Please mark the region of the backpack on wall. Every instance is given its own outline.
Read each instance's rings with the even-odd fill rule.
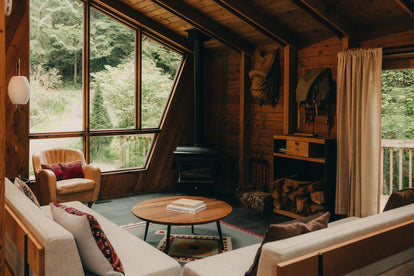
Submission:
[[[278,53],[278,48],[276,50],[266,55],[258,54],[256,56],[256,62],[254,68],[249,72],[250,82],[250,89],[252,96],[260,101],[260,105],[265,104],[270,104],[273,106],[277,103],[279,95],[279,74],[280,76]]]

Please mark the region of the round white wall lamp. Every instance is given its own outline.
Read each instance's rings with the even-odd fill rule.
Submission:
[[[4,7],[5,15],[7,16],[11,15],[12,9],[12,0],[4,0]]]

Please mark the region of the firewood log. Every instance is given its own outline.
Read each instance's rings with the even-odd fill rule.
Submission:
[[[324,211],[326,209],[324,205],[314,204],[316,203],[311,203],[310,206],[311,212],[312,214],[320,211]]]
[[[307,188],[305,187],[301,187],[299,188],[295,191],[290,192],[288,195],[289,199],[293,201],[294,202],[296,197],[301,197],[309,193],[307,193]]]
[[[324,192],[322,191],[316,191],[310,194],[310,195],[312,202],[313,202],[317,204],[323,204],[325,203],[324,196]]]
[[[299,213],[303,212],[306,204],[309,200],[309,198],[307,197],[297,197],[296,200],[296,211]],[[309,206],[309,203],[308,204]]]

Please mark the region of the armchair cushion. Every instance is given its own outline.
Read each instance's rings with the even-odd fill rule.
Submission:
[[[63,179],[80,178],[84,178],[84,175],[82,167],[82,163],[79,159],[79,161],[70,162],[66,163],[60,163],[60,165],[62,169],[63,175]]]
[[[95,187],[95,181],[91,180],[92,179],[80,178],[70,178],[72,179],[67,179],[59,181],[55,184],[57,185],[56,190],[57,194],[61,195],[78,193],[90,190],[93,190]]]
[[[47,169],[52,171],[56,176],[56,180],[62,180],[63,178],[63,172],[60,163],[55,163],[57,164],[41,164],[41,166],[43,169]]]

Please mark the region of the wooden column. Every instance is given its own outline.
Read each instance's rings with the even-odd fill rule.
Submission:
[[[284,92],[283,100],[284,98],[283,109],[284,120],[283,127],[283,134],[287,134],[295,132],[296,128],[296,110],[295,95],[297,80],[297,69],[298,65],[297,50],[290,46],[284,46],[284,78],[283,82]]]
[[[240,111],[239,120],[239,188],[247,187],[247,179],[249,178],[248,171],[248,132],[248,109],[249,105],[248,100],[248,73],[249,55],[246,54],[246,52],[241,52],[240,67],[240,98],[239,113]]]
[[[6,96],[7,91],[6,90],[6,53],[5,40],[6,22],[4,12],[4,6],[3,1],[0,5],[0,275],[4,275],[5,266],[4,265],[4,213],[4,188],[5,166],[5,155],[6,124],[6,110],[5,106]]]

